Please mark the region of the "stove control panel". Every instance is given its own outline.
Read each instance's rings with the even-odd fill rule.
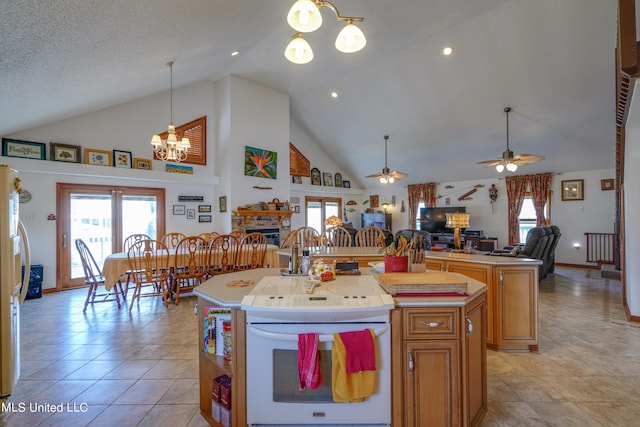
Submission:
[[[283,309],[291,308],[322,309],[332,309],[354,307],[377,307],[384,306],[386,303],[381,295],[344,295],[328,294],[326,295],[249,295],[244,298],[242,302],[242,306],[249,307],[278,308]]]

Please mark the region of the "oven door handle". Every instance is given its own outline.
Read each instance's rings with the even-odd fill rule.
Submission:
[[[298,341],[298,334],[282,333],[267,331],[254,327],[249,327],[248,329],[250,333],[260,337],[277,340],[284,341]],[[332,334],[319,334],[319,342],[333,342],[334,339]],[[388,326],[384,326],[384,327],[374,330],[375,336],[379,336],[383,334],[388,330]]]

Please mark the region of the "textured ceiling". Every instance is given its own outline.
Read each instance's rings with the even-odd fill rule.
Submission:
[[[314,49],[315,60],[304,66],[291,65],[281,54],[293,33],[284,20],[293,0],[110,0],[3,1],[0,12],[0,136],[167,90],[165,62],[175,60],[174,86],[235,74],[290,94],[292,116],[315,139],[326,148],[348,173],[365,184],[364,176],[381,171],[384,161],[384,134],[390,135],[388,167],[408,173],[407,183],[492,178],[496,172],[475,163],[500,156],[506,145],[504,106],[511,106],[510,142],[513,152],[545,156],[545,161],[521,167],[517,173],[554,172],[614,168],[614,58],[617,0],[334,0],[341,14],[365,17],[361,26],[369,42],[363,51],[352,55],[340,54],[332,46],[340,26],[327,8],[323,8],[324,25],[306,38]],[[445,43],[455,46],[454,55],[446,59],[440,52]],[[340,93],[338,100],[328,96],[333,89]],[[232,50],[240,50],[238,57],[229,56]]]

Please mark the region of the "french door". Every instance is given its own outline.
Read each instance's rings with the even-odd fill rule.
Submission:
[[[306,225],[315,228],[320,234],[325,229],[324,225],[327,218],[334,216],[342,218],[341,198],[319,197],[306,196],[305,199],[306,221]]]
[[[163,236],[165,232],[165,190],[161,188],[127,187],[57,183],[57,235],[56,254],[57,262],[56,289],[61,290],[84,286],[84,273],[75,244],[76,239],[81,238],[87,244],[99,267],[102,268],[105,258],[112,253],[121,252],[124,239],[131,234],[141,233],[146,234],[155,239]]]

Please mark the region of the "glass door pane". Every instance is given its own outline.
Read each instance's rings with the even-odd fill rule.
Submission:
[[[321,201],[307,201],[306,218],[307,216],[307,226],[315,228],[318,233],[322,232],[323,228],[322,203]]]
[[[341,217],[340,212],[340,207],[338,202],[330,201],[326,201],[325,204],[325,219],[330,217],[332,216]]]
[[[157,239],[157,196],[129,195],[123,195],[122,200],[122,241],[132,234],[145,234],[153,239]]]
[[[75,249],[75,240],[81,238],[86,243],[99,266],[103,265],[104,259],[112,253],[111,213],[112,209],[112,199],[110,195],[90,194],[71,194],[70,201],[70,231],[69,242]],[[71,253],[71,279],[84,277],[84,273],[78,252],[74,249]]]

